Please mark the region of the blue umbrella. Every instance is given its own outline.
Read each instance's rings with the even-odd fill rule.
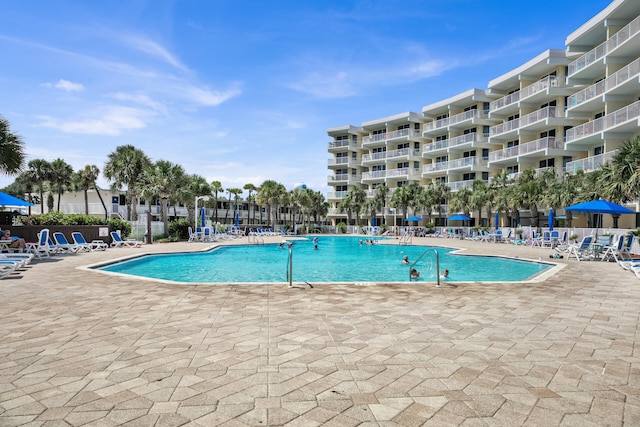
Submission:
[[[25,201],[10,195],[2,192],[0,192],[0,206],[21,207],[27,207],[34,205]]]
[[[447,218],[448,221],[462,221],[471,220],[471,218],[461,214],[458,214],[451,217]]]
[[[565,208],[565,211],[569,211],[604,214],[618,215],[627,214],[635,214],[634,211],[618,204],[600,199],[581,203],[574,205]],[[597,236],[598,227],[596,223],[596,238]]]
[[[548,220],[548,225],[549,231],[552,231],[553,229],[554,217],[554,212],[552,208],[549,209]]]
[[[376,226],[376,222],[375,217],[376,216],[372,215],[371,220],[371,225],[372,227]]]
[[[204,227],[206,223],[205,218],[205,210],[203,206],[201,209],[201,227]]]
[[[235,217],[235,227],[237,228],[239,225],[239,215],[237,211],[236,210]]]
[[[413,216],[408,218],[407,217],[406,221],[421,221],[422,219],[421,217]]]
[[[499,228],[499,212],[496,211],[494,221],[494,226],[496,230]]]

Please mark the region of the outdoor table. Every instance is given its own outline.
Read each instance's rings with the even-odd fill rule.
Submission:
[[[4,240],[0,240],[0,252],[9,252],[10,250],[10,244],[14,242],[13,241],[12,239],[2,239]]]

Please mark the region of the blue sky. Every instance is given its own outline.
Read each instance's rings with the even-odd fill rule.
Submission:
[[[366,1],[332,0],[313,1],[293,0],[250,1],[232,0],[149,0],[95,1],[34,0],[3,2],[0,18],[0,50],[3,59],[0,71],[0,112],[26,143],[27,160],[63,158],[77,170],[91,163],[103,169],[107,157],[118,145],[133,144],[154,160],[170,160],[210,181],[219,180],[225,188],[274,179],[290,189],[300,181],[315,190],[327,192],[327,128],[367,121],[409,111],[420,112],[422,107],[473,88],[486,88],[489,81],[509,71],[547,49],[563,49],[566,36],[611,3],[607,0],[539,0],[535,2],[468,0],[376,0]],[[14,181],[12,177],[0,176],[0,188]],[[98,183],[108,185],[102,176]]]

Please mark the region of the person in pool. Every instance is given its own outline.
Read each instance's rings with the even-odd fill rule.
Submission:
[[[448,279],[449,275],[449,271],[448,269],[444,269],[441,276],[441,279],[445,279],[444,280]]]
[[[405,255],[403,258],[402,263],[403,264],[410,264],[410,262],[408,258],[409,257]]]
[[[411,279],[415,279],[419,278],[420,274],[421,273],[414,268],[412,268],[410,272],[410,275]]]

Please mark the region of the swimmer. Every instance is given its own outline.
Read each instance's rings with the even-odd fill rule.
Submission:
[[[313,249],[316,250],[318,250],[318,246],[319,245],[315,244]]]
[[[405,255],[403,258],[402,263],[403,264],[410,264],[410,262],[408,258],[409,257]]]
[[[449,271],[450,270],[447,269],[443,270],[441,277],[443,279],[447,279],[449,276]]]
[[[419,278],[420,274],[421,273],[414,268],[412,268],[410,272],[410,275],[411,279],[415,279]]]
[[[318,237],[314,237],[313,239],[313,243],[318,243]]]
[[[284,248],[284,242],[281,242],[279,245],[279,247],[280,249]]]

